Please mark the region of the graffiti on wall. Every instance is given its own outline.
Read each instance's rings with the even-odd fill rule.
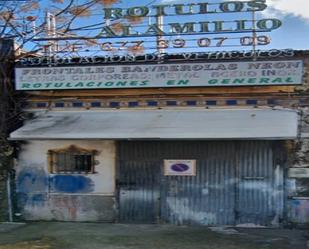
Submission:
[[[304,200],[298,199],[296,200],[292,200],[292,220],[295,222],[301,223],[305,223],[309,222],[309,200]]]
[[[77,175],[55,175],[50,178],[50,190],[51,192],[72,193],[86,193],[93,192],[94,188],[94,184],[92,180],[89,178],[85,176]]]
[[[61,193],[88,193],[94,191],[94,182],[89,178],[85,176],[79,175],[54,175],[50,176],[41,168],[33,166],[34,167],[26,167],[21,170],[18,175],[16,180],[17,190],[18,203],[20,208],[22,208],[26,205],[35,206],[43,206],[48,199],[48,192]]]
[[[27,205],[40,206],[45,204],[43,203],[47,200],[48,182],[48,176],[44,170],[36,167],[26,167],[18,174],[17,181],[17,191],[18,203],[20,207],[22,207],[27,204]]]

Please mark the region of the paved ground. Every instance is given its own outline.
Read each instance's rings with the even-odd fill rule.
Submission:
[[[73,223],[39,222],[37,223],[30,223],[22,225],[18,224],[0,224],[0,249],[308,249],[306,244],[309,239],[309,232],[305,230],[258,229],[230,228],[228,229],[216,228],[209,229],[204,227],[184,227],[165,225],[136,225],[114,224],[82,223]]]

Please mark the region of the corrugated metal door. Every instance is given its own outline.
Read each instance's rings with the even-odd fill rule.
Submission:
[[[224,225],[233,225],[235,221],[235,183],[233,180],[235,177],[235,169],[232,158],[234,157],[235,147],[233,143],[209,142],[187,142],[185,143],[165,143],[166,159],[196,159],[196,176],[166,176],[162,178],[162,186],[164,191],[162,191],[161,219],[166,222],[176,224]]]
[[[150,223],[155,223],[158,221],[160,209],[160,180],[161,172],[160,161],[156,156],[155,150],[157,145],[153,143],[133,142],[121,142],[119,145],[119,163],[118,178],[117,182],[119,194],[119,218],[121,222]]]
[[[275,189],[282,190],[283,177],[275,173],[279,166],[274,163],[272,141],[240,141],[236,142],[228,141],[217,142],[213,141],[201,141],[197,142],[189,141],[183,142],[175,141],[157,142],[136,141],[132,142],[119,142],[119,157],[118,180],[120,222],[165,222],[175,224],[226,225],[246,224],[267,225],[276,223],[281,211],[277,204],[281,199],[273,195]],[[163,176],[163,159],[195,159],[197,163],[197,176]]]
[[[237,207],[236,208],[236,219],[237,224],[248,225],[262,225],[264,226],[277,225],[282,217],[283,205],[283,171],[282,167],[283,161],[282,149],[279,142],[259,141],[248,141],[244,142],[238,143],[237,148],[236,159],[238,184],[236,198]]]

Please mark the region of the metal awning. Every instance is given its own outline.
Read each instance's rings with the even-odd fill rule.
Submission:
[[[113,110],[91,111],[52,111],[39,115],[34,119],[26,122],[24,126],[13,132],[9,137],[13,140],[43,140],[66,139],[111,139],[115,140],[126,139],[293,139],[297,137],[298,121],[298,113],[292,110],[284,109],[275,110],[271,109],[200,109],[161,110]]]

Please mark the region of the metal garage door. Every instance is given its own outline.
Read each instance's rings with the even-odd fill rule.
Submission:
[[[246,224],[265,225],[273,225],[277,224],[282,214],[283,197],[282,186],[283,179],[281,161],[274,157],[274,144],[280,144],[269,141],[240,141],[236,142],[228,141],[217,142],[213,141],[202,141],[198,142],[188,141],[184,142],[174,141],[159,142],[151,141],[127,141],[119,143],[119,158],[117,179],[119,195],[119,217],[121,222],[150,223],[164,222],[175,224],[226,225]],[[163,159],[196,159],[196,176],[164,176],[163,171]],[[280,153],[276,153],[277,158]]]

